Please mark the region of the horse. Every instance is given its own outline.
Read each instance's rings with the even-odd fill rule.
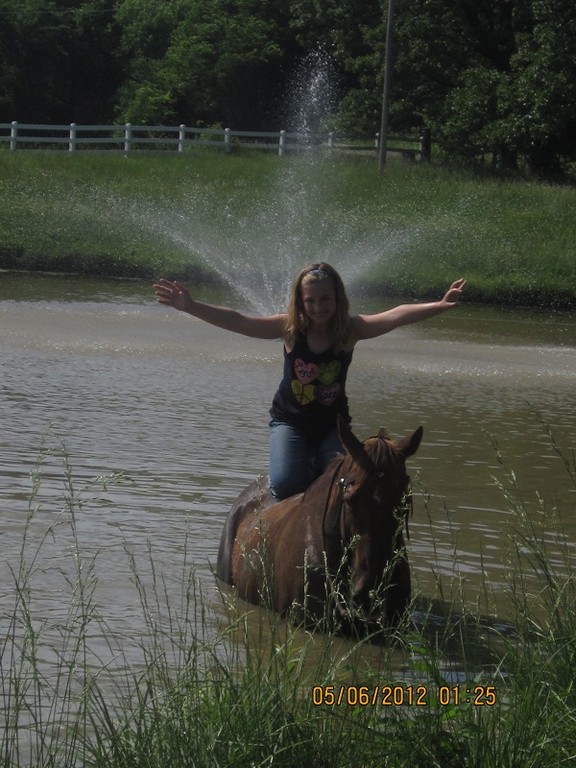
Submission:
[[[254,482],[243,491],[230,510],[222,532],[215,575],[222,581],[234,586],[240,598],[251,603],[263,605],[298,623],[328,629],[393,626],[400,620],[411,600],[410,572],[403,533],[410,507],[409,482],[405,461],[419,449],[423,428],[395,442],[382,427],[377,435],[361,442],[342,418],[337,425],[344,450],[304,492],[280,501],[272,497],[265,479]]]

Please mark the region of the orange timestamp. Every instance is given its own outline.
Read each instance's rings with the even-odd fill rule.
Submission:
[[[379,706],[383,707],[406,706],[426,707],[431,706],[457,706],[465,704],[475,706],[494,706],[497,701],[496,687],[492,685],[473,685],[469,687],[455,686],[440,686],[433,689],[427,685],[410,685],[386,684],[373,686],[363,685],[318,685],[311,688],[312,704],[316,706]]]

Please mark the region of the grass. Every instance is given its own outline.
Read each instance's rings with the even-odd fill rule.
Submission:
[[[0,151],[0,266],[12,269],[34,269],[149,278],[161,274],[218,282],[239,252],[244,268],[257,253],[262,262],[301,264],[318,259],[365,263],[360,275],[363,289],[376,294],[436,296],[460,274],[468,278],[467,297],[477,301],[573,309],[576,292],[576,188],[483,176],[438,165],[391,161],[379,176],[374,159],[347,156],[278,158],[272,154],[241,152],[230,156],[215,151],[191,152],[182,157],[152,156],[125,157],[117,155],[16,152]]]
[[[180,574],[178,590],[157,567],[152,544],[147,559],[136,558],[126,542],[123,548],[137,593],[143,629],[139,640],[116,636],[97,597],[97,553],[91,552],[81,534],[83,516],[92,513],[102,486],[123,481],[121,475],[97,479],[78,489],[64,447],[43,451],[34,472],[29,510],[11,592],[13,603],[0,645],[1,699],[0,766],[96,766],[104,768],[231,767],[320,765],[329,768],[457,768],[495,766],[502,768],[545,768],[570,764],[576,754],[576,691],[572,678],[576,656],[576,597],[570,546],[560,535],[551,543],[549,530],[557,530],[557,510],[542,501],[537,514],[528,512],[513,472],[503,466],[498,480],[514,519],[508,531],[510,606],[514,627],[486,617],[475,606],[453,599],[441,621],[429,595],[415,598],[420,618],[406,622],[369,651],[365,641],[347,644],[290,627],[266,612],[243,608],[229,593],[222,593],[223,614],[217,632],[211,619],[215,604],[205,596],[186,550],[173,569]],[[45,576],[45,553],[58,571],[58,609],[47,612],[34,593]],[[44,465],[50,453],[52,477],[54,460],[61,463],[62,499],[42,495]],[[564,455],[550,435],[551,444],[576,487],[576,458]],[[138,646],[139,662],[134,664],[134,642]],[[61,555],[49,558],[55,543]]]

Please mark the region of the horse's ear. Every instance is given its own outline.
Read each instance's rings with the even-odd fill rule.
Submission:
[[[360,455],[364,455],[363,443],[354,435],[349,425],[341,415],[338,415],[337,420],[338,431],[342,444],[351,456],[357,460]]]
[[[423,436],[423,427],[419,426],[412,435],[405,437],[398,441],[397,446],[400,453],[406,458],[407,458],[415,454],[419,447]]]

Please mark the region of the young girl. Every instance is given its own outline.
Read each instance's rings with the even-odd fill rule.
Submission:
[[[181,284],[162,279],[154,286],[158,302],[188,313],[215,326],[252,337],[266,339],[282,339],[284,343],[284,375],[272,402],[270,428],[270,489],[277,498],[281,499],[305,490],[315,477],[319,475],[342,448],[336,426],[338,413],[350,422],[345,386],[355,344],[359,341],[383,335],[400,326],[421,321],[456,306],[465,285],[465,279],[455,281],[441,300],[436,302],[400,305],[380,313],[350,316],[348,299],[341,278],[334,268],[325,263],[316,263],[302,270],[294,282],[287,313],[261,317],[196,301]]]

